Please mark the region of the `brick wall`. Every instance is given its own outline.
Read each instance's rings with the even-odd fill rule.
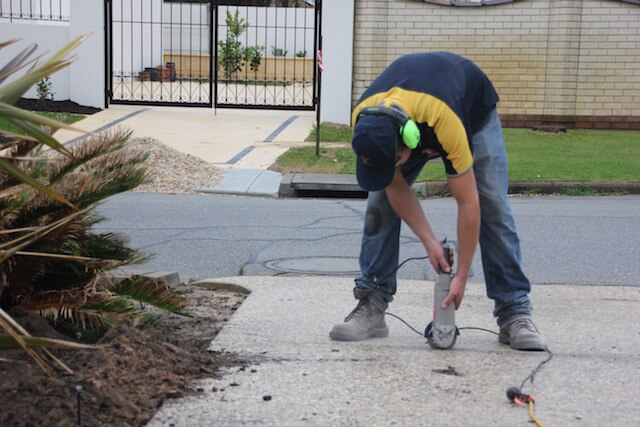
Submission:
[[[416,0],[356,0],[354,40],[353,103],[357,100],[367,86],[389,62],[401,55],[412,52],[446,50],[463,55],[475,61],[492,79],[501,98],[499,109],[505,126],[528,126],[552,124],[574,127],[640,129],[640,6],[618,0],[519,0],[498,6],[466,7],[439,6]]]

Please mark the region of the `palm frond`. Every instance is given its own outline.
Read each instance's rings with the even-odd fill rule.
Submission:
[[[47,235],[54,232],[60,228],[67,227],[71,227],[69,224],[77,220],[82,220],[90,211],[88,208],[80,211],[76,211],[69,214],[61,213],[55,216],[46,218],[34,217],[27,220],[20,218],[15,218],[5,221],[5,226],[11,226],[17,230],[21,230],[25,233],[11,241],[3,241],[0,245],[0,250],[4,250],[22,245],[16,250],[20,250]]]
[[[107,323],[112,325],[116,325],[127,319],[131,319],[137,316],[141,313],[141,310],[129,299],[117,296],[113,296],[106,300],[101,300],[91,301],[83,305],[81,308],[85,313],[99,313],[102,319]]]
[[[89,212],[88,208],[80,211],[76,211],[71,213],[64,213],[53,218],[49,218],[47,225],[42,225],[36,221],[26,224],[19,225],[18,228],[22,228],[22,225],[41,225],[32,229],[34,230],[11,241],[0,244],[0,251],[5,253],[5,258],[18,251],[33,244],[37,241],[45,236],[58,232],[66,227],[72,227],[75,225],[74,221],[80,221]]]
[[[36,189],[42,193],[62,204],[64,204],[74,209],[78,209],[73,204],[66,199],[55,192],[45,185],[41,183],[10,162],[2,159],[0,159],[0,167],[24,183]]]
[[[156,326],[161,324],[163,320],[163,318],[160,314],[150,313],[144,313],[142,316],[144,324],[152,326]]]
[[[5,130],[0,130],[0,137],[4,138],[6,141],[2,142],[0,146],[3,149],[9,148],[9,146],[15,144],[15,140],[22,140],[36,142],[38,141],[36,139],[27,135],[21,134],[16,133]],[[11,157],[14,158],[16,157]]]
[[[19,339],[21,339],[24,341],[23,337],[30,337],[31,335],[10,316],[2,310],[0,310],[0,315],[8,325],[21,335]],[[60,367],[64,370],[69,374],[73,374],[73,371],[65,364],[59,359],[50,352],[46,347],[41,350],[52,360]],[[44,359],[41,360],[44,361]]]
[[[75,338],[88,342],[95,342],[107,331],[109,327],[139,319],[148,324],[157,324],[161,319],[159,315],[145,312],[134,302],[141,299],[148,304],[172,308],[179,314],[183,314],[178,307],[183,302],[170,297],[167,293],[148,285],[144,287],[129,284],[124,286],[120,296],[113,290],[109,290],[96,286],[90,290],[84,289],[37,292],[18,306],[23,309],[30,312],[37,313],[56,325],[57,329]]]
[[[24,49],[15,57],[6,64],[0,70],[0,84],[6,80],[10,76],[34,62],[40,58],[35,58],[29,59],[38,47],[35,44]],[[0,49],[19,41],[16,39],[6,42],[0,43]]]
[[[87,282],[85,286],[75,288],[48,290],[36,290],[30,296],[28,300],[20,302],[19,306],[31,312],[40,313],[46,313],[55,317],[51,320],[56,320],[56,316],[63,315],[65,318],[69,312],[78,309],[86,304],[90,301],[104,301],[108,300],[112,297],[112,293],[99,287],[96,278]]]
[[[36,288],[40,287],[40,280],[55,279],[53,283],[61,282],[61,277],[51,277],[51,269],[59,269],[58,274],[61,275],[72,270],[71,277],[65,279],[69,286],[78,284],[79,280],[89,280],[100,271],[110,266],[105,264],[105,260],[84,256],[82,252],[77,253],[64,251],[66,244],[80,238],[86,231],[87,226],[84,220],[87,210],[56,220],[48,219],[48,225],[24,228],[22,232],[16,235],[12,234],[10,240],[0,240],[0,255],[7,257],[11,257],[0,264],[0,273],[4,287],[11,285],[13,291],[9,301],[19,301],[29,297]],[[75,269],[67,267],[75,265]]]
[[[81,256],[74,255],[70,255],[55,253],[32,252],[22,251],[16,251],[15,256],[44,258],[59,260],[71,261],[87,263],[97,263],[103,260],[99,258],[93,258]]]
[[[88,256],[96,258],[118,261],[122,261],[129,265],[132,264],[139,264],[149,260],[150,256],[127,246],[126,236],[118,233],[103,233],[99,234],[89,233],[83,237],[79,243],[81,251]]]
[[[24,227],[26,228],[22,228],[5,230],[0,229],[0,235],[5,235],[22,233],[27,232],[35,231],[38,227]]]
[[[39,315],[50,321],[58,329],[77,339],[89,340],[91,335],[98,337],[108,330],[108,322],[104,320],[103,312],[93,309],[93,307],[103,307],[99,304],[112,300],[112,296],[108,293],[89,295],[82,289],[77,289],[74,296],[69,290],[39,292],[20,305],[22,309]]]
[[[0,42],[0,49],[2,49],[15,43],[19,41],[19,39],[11,39],[6,41]]]
[[[136,153],[126,150],[118,150],[94,159],[86,165],[86,169],[65,175],[63,179],[55,183],[54,189],[80,207],[86,207],[113,195],[135,188],[146,180],[146,170],[140,165],[147,157],[141,153]]]
[[[115,194],[131,190],[147,180],[147,174],[142,164],[146,158],[146,154],[139,151],[122,148],[92,159],[76,170],[56,177],[56,182],[51,186],[52,190],[80,208],[85,208]],[[21,213],[31,217],[40,217],[56,211],[60,209],[60,202],[52,199],[43,194],[34,194],[27,198]]]
[[[19,337],[30,347],[40,347],[47,348],[83,350],[90,349],[95,349],[95,347],[84,344],[81,344],[62,340],[28,336],[20,335]],[[20,344],[16,341],[14,337],[8,334],[0,334],[0,350],[15,349],[21,348]]]
[[[132,134],[132,132],[123,128],[117,128],[116,130],[104,132],[86,137],[69,149],[71,156],[67,157],[59,156],[55,157],[56,162],[49,165],[47,169],[47,174],[50,182],[56,182],[64,175],[83,166],[92,160],[107,153],[123,148],[130,138]]]
[[[13,134],[14,136],[8,141],[4,143],[3,147],[3,151],[5,155],[9,155],[13,157],[18,157],[25,156],[33,152],[41,144],[34,138],[30,137],[26,135],[21,135]],[[5,171],[0,170],[1,174]]]
[[[164,282],[140,276],[133,276],[112,285],[110,289],[113,293],[133,299],[162,309],[171,312],[179,314],[187,314],[184,310],[188,302],[188,300],[166,284]]]
[[[11,307],[19,302],[29,298],[34,290],[34,283],[47,272],[49,265],[47,260],[36,260],[28,263],[12,257],[2,262],[2,266],[0,286],[0,296],[7,307]],[[5,295],[5,289],[9,289],[8,295]]]
[[[147,313],[143,311],[129,298],[117,296],[113,296],[105,300],[100,299],[90,300],[79,308],[56,309],[52,307],[40,314],[56,324],[56,329],[72,337],[85,342],[96,342],[108,329],[140,318],[145,324],[156,325],[161,321],[161,316],[157,314]]]
[[[49,376],[51,376],[51,369],[43,358],[25,342],[25,340],[19,333],[22,329],[16,327],[13,320],[4,310],[0,309],[0,327],[5,330],[17,345],[24,350],[41,369]]]
[[[6,118],[16,126],[26,131],[31,130],[34,125],[40,125],[35,129],[40,130],[42,126],[46,126],[54,130],[65,129],[81,133],[85,133],[86,131],[59,121],[50,118],[46,116],[21,109],[6,103],[0,102],[0,115]],[[47,144],[58,151],[64,152],[69,154],[68,150],[60,143],[53,138],[49,138]],[[38,135],[31,135],[40,140],[37,136],[47,137],[50,135],[45,132],[38,132]],[[26,132],[30,135],[32,133]]]

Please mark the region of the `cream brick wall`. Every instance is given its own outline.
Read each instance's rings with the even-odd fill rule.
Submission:
[[[582,31],[576,105],[577,115],[621,115],[640,116],[640,6],[626,3],[607,0],[591,0],[584,2],[582,20]]]
[[[500,110],[501,114],[576,116],[640,116],[640,6],[616,0],[517,0],[512,3],[495,6],[473,7],[452,7],[435,5],[415,0],[356,0],[355,10],[353,90],[352,98],[354,104],[370,82],[396,57],[412,52],[446,50],[463,55],[475,61],[493,81],[501,97]]]

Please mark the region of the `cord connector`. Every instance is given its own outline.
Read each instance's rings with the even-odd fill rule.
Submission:
[[[508,399],[512,402],[516,404],[522,404],[532,402],[534,402],[534,398],[531,396],[522,392],[518,387],[512,387],[507,390],[506,394]]]

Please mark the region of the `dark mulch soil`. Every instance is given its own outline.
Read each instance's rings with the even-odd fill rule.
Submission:
[[[208,345],[244,298],[243,294],[222,290],[209,290],[193,286],[183,286],[183,291],[192,299],[188,308],[194,317],[167,315],[160,326],[129,325],[111,329],[98,343],[95,350],[53,351],[55,355],[74,371],[73,376],[58,370],[51,379],[20,350],[2,351],[0,357],[10,361],[0,361],[0,393],[3,403],[0,408],[0,426],[65,426],[78,425],[78,408],[82,426],[137,426],[147,423],[166,399],[177,398],[198,392],[195,383],[198,379],[219,377],[219,368],[226,366],[245,366],[245,362],[231,355],[208,351]],[[33,335],[60,338],[60,334],[40,317],[20,312],[12,312],[13,317]],[[78,385],[82,386],[79,408],[76,389]]]
[[[84,106],[70,100],[59,101],[32,99],[21,98],[16,104],[17,107],[27,110],[49,112],[60,112],[90,115],[101,111],[101,109],[92,107]]]

